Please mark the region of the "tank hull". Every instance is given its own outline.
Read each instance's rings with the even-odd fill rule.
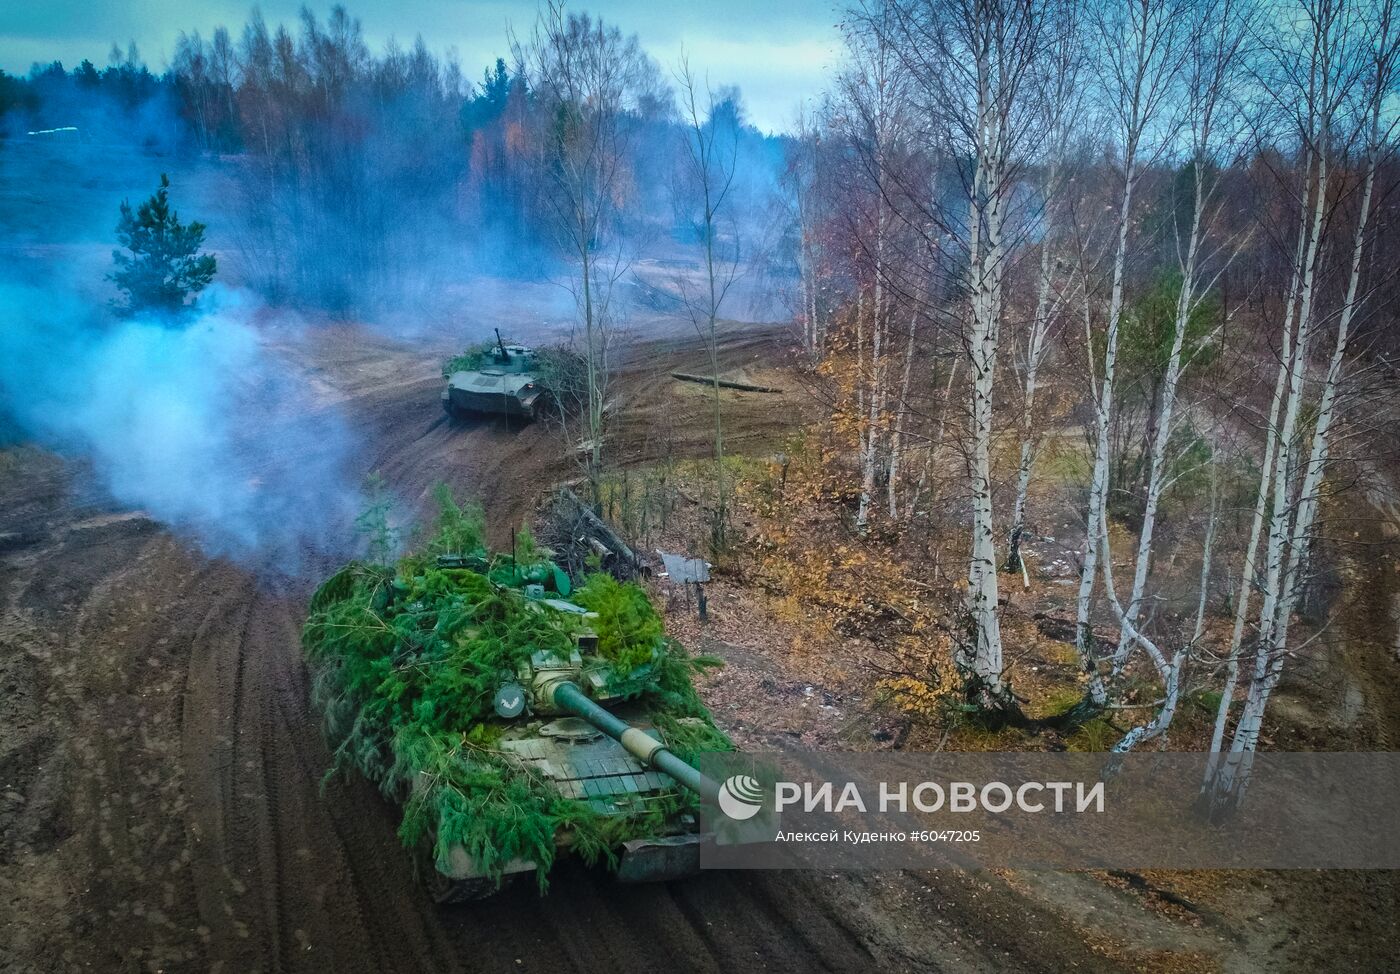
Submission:
[[[443,391],[441,398],[445,411],[454,416],[475,415],[501,415],[530,420],[539,418],[541,398],[536,391],[524,398],[507,393],[483,393],[450,386]]]
[[[510,761],[525,768],[566,797],[586,802],[604,815],[625,814],[648,801],[674,789],[677,783],[669,776],[646,765],[619,743],[574,717],[567,717],[503,740],[499,746]],[[677,816],[655,835],[627,841],[618,850],[616,880],[626,883],[664,882],[687,878],[699,873],[701,838],[694,815]],[[445,869],[435,871],[433,896],[441,904],[466,903],[492,895],[511,882],[535,871],[536,863],[523,859],[512,860],[495,876],[488,876],[464,849],[454,846]],[[558,835],[557,848],[566,854],[572,843],[570,834]]]
[[[699,874],[701,848],[706,836],[695,831],[670,836],[632,840],[624,843],[619,852],[615,877],[618,882],[629,884],[679,881]],[[499,877],[488,876],[477,870],[465,850],[453,849],[451,874],[444,874],[431,865],[427,867],[431,875],[429,886],[433,899],[441,905],[461,905],[488,898],[536,871],[535,863],[515,859],[506,866]]]
[[[616,875],[617,881],[626,883],[665,882],[691,877],[700,873],[700,852],[704,836],[697,831],[663,838],[632,840],[624,843]]]

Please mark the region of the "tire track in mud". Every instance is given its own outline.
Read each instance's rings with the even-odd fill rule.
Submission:
[[[232,965],[250,966],[254,959],[249,930],[238,909],[244,879],[235,874],[240,864],[226,843],[235,809],[235,768],[238,731],[237,654],[230,660],[225,649],[229,632],[238,633],[237,643],[251,621],[253,606],[245,603],[242,585],[230,586],[227,574],[216,569],[203,572],[201,590],[213,597],[187,643],[188,669],[181,738],[182,769],[191,801],[186,823],[191,837],[191,875],[200,921],[196,931],[211,957],[226,958]]]
[[[214,683],[220,697],[214,722],[199,722],[186,740],[186,753],[195,757],[189,772],[197,779],[220,779],[220,810],[206,825],[204,843],[213,848],[199,886],[224,890],[222,901],[206,899],[201,911],[203,926],[220,931],[208,949],[211,966],[223,961],[229,970],[270,971],[450,970],[438,962],[441,952],[393,902],[416,892],[407,873],[388,877],[375,867],[385,850],[401,854],[391,827],[378,842],[349,828],[339,811],[355,812],[368,795],[343,795],[334,782],[322,794],[321,779],[331,762],[306,703],[309,686],[297,653],[301,600],[267,594],[251,579],[239,579],[239,590],[246,601],[246,628],[231,639],[212,634],[212,648],[226,657],[218,666],[227,675]]]
[[[324,790],[320,786],[331,757],[319,739],[319,723],[308,707],[309,683],[298,650],[300,604],[293,608],[282,600],[279,612],[262,614],[264,622],[255,631],[264,697],[268,705],[260,732],[267,736],[267,774],[278,803],[268,808],[278,847],[279,920],[289,932],[280,961],[282,970],[324,970],[328,948],[337,971],[443,969],[441,946],[400,902],[418,895],[391,822],[379,815],[365,815],[365,805],[380,804],[379,796],[366,785],[362,794],[344,794],[344,783],[330,782]],[[388,829],[364,830],[346,827],[356,818]],[[381,863],[400,868],[383,870]]]

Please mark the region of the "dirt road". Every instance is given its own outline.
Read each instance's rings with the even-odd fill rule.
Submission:
[[[312,711],[297,638],[312,580],[204,557],[139,512],[112,510],[88,489],[82,467],[22,445],[0,452],[0,971],[335,972],[600,971],[1114,970],[1116,966],[1069,924],[995,877],[711,874],[674,884],[623,888],[601,873],[564,866],[543,898],[528,884],[468,909],[438,910],[422,893],[396,834],[397,811],[361,780],[322,780],[331,761]],[[448,423],[438,409],[434,358],[348,332],[332,332],[295,352],[328,407],[344,411],[364,445],[363,470],[378,470],[400,496],[419,504],[437,479],[478,496],[499,524],[518,519],[547,485],[570,475],[572,465],[546,429]],[[747,435],[762,439],[761,421]]]

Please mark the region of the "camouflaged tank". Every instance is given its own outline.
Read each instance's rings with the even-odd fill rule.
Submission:
[[[548,391],[541,385],[537,371],[538,365],[535,351],[525,346],[505,343],[497,330],[497,343],[479,355],[473,368],[453,372],[448,376],[441,397],[443,408],[454,419],[473,414],[495,414],[531,420],[540,419],[549,401]]]
[[[547,651],[537,651],[501,684],[494,697],[494,715],[505,727],[496,745],[505,760],[527,770],[566,797],[585,801],[603,815],[625,815],[643,812],[649,803],[682,788],[714,803],[720,786],[670,751],[662,734],[651,725],[644,705],[612,688],[620,685],[610,664],[598,654],[597,638],[586,624],[595,615],[567,600],[571,588],[568,575],[550,562],[525,568],[516,585],[541,611],[577,614],[582,620],[573,649],[566,658]],[[686,811],[669,820],[653,835],[625,842],[619,852],[617,879],[623,882],[669,881],[698,872],[701,837],[695,815]],[[520,858],[507,863],[501,877],[486,875],[461,846],[451,850],[448,869],[434,868],[428,882],[438,903],[461,903],[490,896],[512,878],[536,872],[536,864]],[[482,568],[478,557],[439,556],[440,567]],[[555,841],[566,850],[571,837],[562,833]]]

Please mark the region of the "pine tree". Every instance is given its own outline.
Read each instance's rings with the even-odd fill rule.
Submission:
[[[173,313],[193,306],[194,296],[211,282],[217,269],[214,255],[199,252],[203,244],[206,225],[196,221],[183,225],[169,203],[169,178],[162,173],[160,189],[134,210],[128,201],[122,201],[117,229],[118,239],[128,252],[113,250],[116,269],[109,277],[125,295],[123,309],[127,314],[149,309]]]

